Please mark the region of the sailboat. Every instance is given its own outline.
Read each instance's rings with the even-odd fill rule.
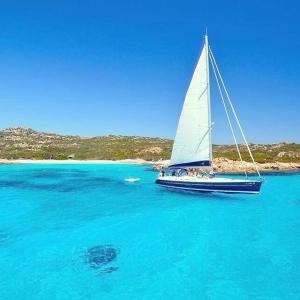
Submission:
[[[155,182],[161,186],[169,188],[192,191],[201,192],[242,193],[259,193],[263,181],[255,162],[248,143],[224,83],[214,56],[208,43],[207,33],[204,37],[204,44],[187,91],[181,113],[173,146],[170,163],[167,167],[162,168]],[[225,111],[227,120],[233,137],[240,160],[243,161],[240,149],[231,119],[233,119],[239,129],[247,150],[257,173],[258,179],[249,178],[245,168],[245,178],[238,178],[220,177],[213,172],[213,166],[212,139],[211,141],[212,131],[210,93],[210,61],[215,77]]]

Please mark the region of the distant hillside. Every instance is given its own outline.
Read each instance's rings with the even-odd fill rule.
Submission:
[[[31,129],[17,127],[15,128],[8,128],[0,131],[0,158],[15,159],[19,158],[36,159],[65,159],[69,158],[80,159],[91,159],[116,160],[130,158],[142,158],[148,160],[155,160],[167,158],[170,154],[172,144],[171,140],[155,138],[132,136],[125,136],[113,135],[90,137],[85,137],[66,135],[60,135],[53,133],[35,131]]]
[[[300,144],[289,142],[281,142],[276,144],[251,144],[249,145],[256,162],[264,163],[269,162],[300,162]],[[233,160],[239,160],[238,154],[235,145],[216,145],[213,147],[214,157],[219,158],[224,157]],[[240,145],[241,153],[244,160],[251,161],[245,145]]]
[[[17,127],[15,128],[8,128],[0,131],[0,158],[13,159],[23,158],[30,159],[108,159],[115,160],[133,158],[141,158],[147,160],[169,159],[173,141],[168,139],[132,136],[127,136],[111,135],[91,137],[85,137],[66,135],[59,135],[54,133],[40,132],[27,128]],[[272,162],[276,161],[287,162],[300,162],[300,144],[285,142],[277,144],[251,144],[255,159],[259,162]],[[213,145],[214,157],[222,157],[237,160],[238,158],[234,145]],[[242,154],[245,159],[250,160],[243,145],[242,148]]]

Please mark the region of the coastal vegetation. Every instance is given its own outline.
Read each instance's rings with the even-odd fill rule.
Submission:
[[[173,140],[167,139],[149,137],[110,135],[90,137],[84,137],[72,135],[61,135],[53,133],[35,131],[28,128],[17,127],[13,128],[8,128],[0,131],[0,159],[54,159],[58,160],[69,159],[76,159],[81,160],[90,159],[109,160],[132,159],[140,158],[146,160],[151,160],[155,161],[169,159],[170,157]],[[300,162],[300,144],[289,142],[282,142],[275,144],[251,144],[250,146],[256,161],[261,163],[272,162]],[[213,145],[214,158],[227,158],[233,160],[238,160],[238,156],[234,145]],[[246,150],[245,146],[241,145],[242,156],[247,161],[251,160]]]

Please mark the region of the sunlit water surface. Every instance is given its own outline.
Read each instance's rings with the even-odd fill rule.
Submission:
[[[0,165],[0,299],[111,299],[130,300],[143,299],[300,299],[300,174],[267,176],[260,195],[226,195],[190,194],[169,191],[152,184],[157,173],[145,170],[146,166],[119,164],[77,165]],[[141,178],[139,182],[131,183],[123,181],[128,175]]]

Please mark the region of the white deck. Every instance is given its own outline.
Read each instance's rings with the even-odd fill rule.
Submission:
[[[215,177],[211,178],[207,177],[190,176],[187,175],[183,176],[167,176],[161,177],[163,176],[158,176],[158,179],[162,180],[171,181],[189,182],[210,183],[224,183],[237,182],[235,183],[242,182],[253,182],[258,181],[260,180],[250,179],[237,179],[221,177]]]

